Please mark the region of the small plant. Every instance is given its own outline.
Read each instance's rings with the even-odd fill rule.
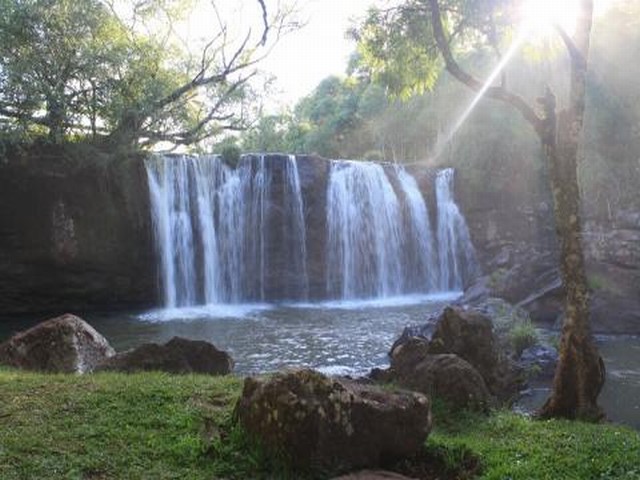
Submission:
[[[539,340],[537,332],[531,321],[528,319],[526,320],[522,320],[514,324],[508,335],[510,342],[516,357],[520,357],[520,356],[524,350],[537,344]]]

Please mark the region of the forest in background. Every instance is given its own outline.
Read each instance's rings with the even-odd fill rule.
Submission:
[[[331,76],[323,80],[311,94],[301,99],[290,112],[260,116],[250,129],[237,136],[228,136],[213,148],[218,154],[231,144],[246,152],[286,152],[316,154],[326,157],[420,163],[428,166],[447,165],[459,168],[466,179],[474,183],[480,190],[522,192],[546,195],[544,163],[538,141],[530,126],[510,107],[491,100],[481,100],[449,142],[450,129],[473,99],[474,93],[444,73],[432,91],[406,98],[394,98],[369,74],[357,51],[353,55],[344,77]],[[640,92],[637,87],[640,71],[640,5],[630,0],[622,0],[595,22],[590,66],[583,161],[580,166],[583,201],[590,216],[609,220],[615,211],[640,208],[640,194],[636,186],[640,183]],[[532,103],[543,93],[547,83],[561,97],[566,94],[569,63],[562,49],[553,44],[544,44],[539,48],[525,47],[506,68],[509,85]],[[489,76],[487,65],[496,64],[493,52],[472,50],[463,59],[464,66],[481,78]]]
[[[86,142],[108,150],[179,148],[199,153],[219,153],[230,147],[246,152],[276,152],[317,154],[326,157],[457,166],[464,178],[480,190],[513,192],[515,196],[533,193],[535,198],[521,198],[525,204],[547,197],[541,149],[530,126],[509,107],[491,100],[481,100],[453,137],[449,131],[473,99],[473,92],[444,73],[431,91],[403,98],[392,97],[367,67],[361,52],[355,51],[343,77],[328,77],[289,111],[272,114],[260,109],[269,96],[268,80],[260,76],[259,61],[283,34],[300,27],[290,9],[265,10],[265,24],[248,25],[233,37],[228,20],[218,16],[220,36],[188,49],[169,34],[189,14],[189,1],[170,8],[161,0],[134,2],[131,12],[116,8],[119,3],[95,0],[19,2],[0,0],[0,154],[15,145]],[[588,215],[609,220],[617,211],[640,208],[640,93],[636,85],[640,76],[640,5],[632,0],[620,0],[603,16],[596,18],[591,54],[583,162],[580,166],[582,196]],[[569,65],[565,52],[554,43],[526,47],[507,66],[508,83],[532,104],[549,84],[562,100]],[[496,61],[493,50],[472,49],[460,57],[464,67],[480,78],[486,78]],[[166,26],[154,33],[147,26],[160,24]],[[346,33],[357,40],[357,27]],[[257,1],[252,5],[259,14],[262,3]],[[243,37],[252,27],[254,35]]]

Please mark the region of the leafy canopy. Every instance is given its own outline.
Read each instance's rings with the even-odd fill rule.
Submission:
[[[212,25],[209,36],[198,51],[189,51],[185,42],[176,41],[175,26],[185,19],[198,2],[181,0],[140,0],[136,2],[120,2],[116,0],[0,0],[0,130],[42,134],[47,133],[52,141],[61,142],[70,134],[106,137],[113,141],[149,145],[164,141],[174,144],[191,145],[225,130],[242,129],[247,121],[248,104],[251,100],[249,80],[256,75],[255,65],[283,32],[296,26],[288,21],[291,10],[268,12],[262,0],[251,4],[262,21],[258,38],[248,25],[240,39],[231,36],[231,30],[213,1],[208,7]]]

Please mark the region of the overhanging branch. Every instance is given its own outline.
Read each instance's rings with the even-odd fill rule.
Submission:
[[[482,82],[477,79],[461,68],[453,56],[442,21],[442,14],[438,0],[429,0],[431,11],[431,19],[434,37],[438,48],[445,62],[446,69],[453,77],[473,90],[478,91],[482,90],[483,86]],[[494,86],[487,89],[485,95],[490,98],[502,101],[511,105],[531,124],[538,133],[542,132],[543,124],[542,119],[538,116],[533,108],[526,102],[524,98],[508,90],[504,84],[501,86]]]

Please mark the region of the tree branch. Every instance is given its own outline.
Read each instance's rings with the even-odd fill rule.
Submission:
[[[442,16],[440,6],[438,0],[429,0],[431,11],[431,18],[434,37],[439,50],[445,62],[446,69],[453,77],[473,90],[478,91],[482,90],[483,86],[482,82],[471,75],[461,68],[453,56],[442,21]],[[542,119],[538,116],[533,108],[520,96],[509,91],[505,85],[491,87],[487,90],[485,96],[508,103],[518,110],[525,119],[532,125],[536,132],[540,133],[543,126]]]

